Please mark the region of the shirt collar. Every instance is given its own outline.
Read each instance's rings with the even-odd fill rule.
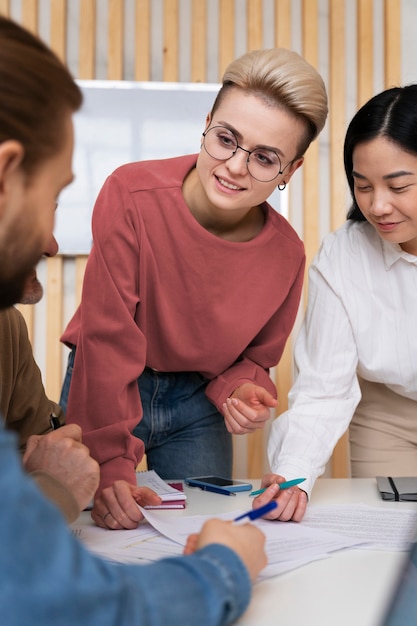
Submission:
[[[381,239],[383,253],[385,266],[386,270],[389,270],[394,263],[400,259],[401,259],[412,264],[417,265],[417,257],[406,252],[401,248],[399,244],[394,244]]]

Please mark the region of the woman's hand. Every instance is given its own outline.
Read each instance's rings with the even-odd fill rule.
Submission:
[[[285,521],[301,521],[306,511],[308,502],[307,494],[296,486],[281,490],[279,488],[279,483],[285,481],[284,477],[274,474],[266,474],[262,479],[261,488],[266,488],[265,492],[255,498],[253,502],[253,508],[258,508],[273,500],[277,501],[278,507],[266,515],[265,519]]]
[[[278,405],[278,401],[264,388],[251,383],[244,383],[236,389],[223,405],[223,413],[227,430],[233,434],[245,434],[263,428],[266,422],[270,417],[270,409],[274,408]]]
[[[94,504],[91,516],[97,525],[103,528],[108,528],[113,530],[128,529],[135,529],[143,518],[143,515],[137,505],[157,505],[161,504],[161,498],[153,491],[147,487],[140,487],[130,484],[123,480],[119,480],[114,483],[110,487],[103,489],[99,497],[94,500]]]

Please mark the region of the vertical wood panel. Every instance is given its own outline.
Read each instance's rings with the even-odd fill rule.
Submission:
[[[207,9],[206,4],[206,0],[192,0],[191,31],[192,42],[191,43],[191,78],[192,82],[205,82],[207,69],[207,40],[206,13]]]
[[[22,25],[34,33],[38,34],[38,0],[22,0]]]
[[[95,76],[95,47],[96,37],[95,33],[96,21],[96,5],[95,0],[81,0],[80,5],[79,43],[79,77],[82,79],[93,79]]]
[[[247,17],[247,51],[259,49],[263,47],[263,4],[262,0],[249,0],[246,5],[247,9],[246,15]],[[258,430],[248,436],[247,456],[248,476],[260,476],[262,473],[265,443],[264,442],[264,430]]]
[[[51,0],[51,10],[50,33],[50,45],[59,58],[64,62],[66,62],[66,39],[67,17],[67,0]]]
[[[248,435],[247,463],[248,475],[250,477],[259,477],[262,475],[263,471],[262,472],[265,451],[264,450],[265,446],[264,443],[264,430],[258,430]]]
[[[288,409],[288,392],[292,385],[293,377],[293,336],[291,335],[288,339],[281,359],[275,370],[275,381],[279,404],[275,413],[279,415]],[[275,46],[284,48],[291,49],[291,0],[275,0],[274,6],[275,14]],[[289,220],[291,223],[291,187],[289,190]]]
[[[373,0],[357,0],[357,108],[360,108],[373,94],[373,73],[374,69],[373,56]]]
[[[164,41],[163,56],[164,60],[163,65],[163,80],[177,82],[179,73],[178,69],[179,53],[178,55],[179,45],[178,39],[179,29],[179,9],[178,0],[164,0],[164,26],[163,33]]]
[[[135,80],[142,81],[146,81],[150,80],[150,69],[151,65],[150,58],[150,43],[151,17],[150,0],[136,0],[135,29]]]
[[[385,65],[384,80],[386,88],[401,85],[401,0],[385,0],[384,10],[384,20],[385,52],[384,59]]]
[[[227,66],[234,59],[235,32],[234,27],[235,15],[234,0],[219,0],[219,82]]]
[[[275,0],[274,6],[275,10],[275,46],[290,49],[291,47],[291,0]]]
[[[247,4],[247,47],[248,51],[258,49],[263,47],[263,0],[250,0]]]
[[[343,162],[343,148],[346,120],[345,106],[346,98],[345,75],[346,70],[345,51],[345,0],[330,3],[330,46],[329,57],[330,61],[329,74],[329,114],[330,136],[330,229],[333,230],[339,227],[345,220],[345,192],[346,186]],[[346,432],[335,447],[332,458],[332,477],[348,477],[350,473],[350,465],[348,436]]]
[[[111,80],[119,80],[123,79],[123,46],[124,24],[124,4],[123,0],[109,0],[108,33],[108,66],[107,77]]]
[[[345,80],[346,70],[345,47],[345,4],[344,0],[338,0],[338,2],[332,2],[330,6],[330,20],[329,85],[328,91],[329,103],[329,116],[328,120],[330,135],[330,230],[335,230],[345,221],[346,185],[343,161],[343,150],[346,122],[346,85]]]
[[[308,149],[303,166],[303,186],[304,190],[303,209],[304,239],[307,261],[307,266],[309,266],[313,257],[317,251],[319,244],[319,176],[318,170],[319,158],[318,142],[316,139]],[[303,0],[302,7],[302,34],[303,56],[311,65],[317,68],[318,62],[318,8],[316,0]]]
[[[4,16],[9,17],[10,15],[10,1],[8,0],[0,0],[0,14],[2,14]]]
[[[63,324],[63,302],[62,298],[63,288],[63,259],[60,255],[52,258],[47,258],[47,284],[46,288],[47,298],[47,310],[46,314],[47,324],[47,337],[46,356],[45,379],[45,387],[48,397],[56,401],[59,397],[62,383],[61,350],[59,339],[62,332]]]

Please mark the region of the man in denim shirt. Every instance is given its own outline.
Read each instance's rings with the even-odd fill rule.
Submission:
[[[0,419],[0,485],[2,496],[0,570],[1,583],[0,590],[1,621],[8,626],[71,626],[85,624],[122,626],[135,624],[174,625],[198,624],[204,626],[229,624],[242,614],[249,602],[252,582],[265,564],[264,535],[251,524],[237,527],[218,520],[209,521],[198,536],[188,543],[187,556],[167,559],[145,566],[110,564],[90,554],[70,533],[58,509],[44,498],[33,481],[24,474],[17,450],[15,434],[5,431]],[[0,86],[2,95],[0,105],[0,307],[7,307],[18,301],[28,274],[39,259],[52,235],[54,213],[59,193],[72,179],[71,163],[73,143],[72,113],[81,105],[81,94],[62,63],[36,38],[9,20],[0,16]]]

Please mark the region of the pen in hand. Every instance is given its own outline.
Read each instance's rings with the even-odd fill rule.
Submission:
[[[52,430],[56,430],[62,426],[60,422],[58,417],[53,413],[50,416],[50,425]]]
[[[280,490],[286,489],[290,487],[295,486],[305,481],[307,479],[303,478],[299,478],[283,482],[281,483],[277,483],[280,488]],[[261,494],[264,493],[267,488],[268,487],[253,491],[248,495],[252,496],[256,496]]]
[[[275,501],[271,501],[265,505],[256,509],[253,509],[239,516],[233,520],[233,524],[236,525],[244,524],[248,521],[253,521],[261,517],[272,510],[278,507],[278,503]]]

